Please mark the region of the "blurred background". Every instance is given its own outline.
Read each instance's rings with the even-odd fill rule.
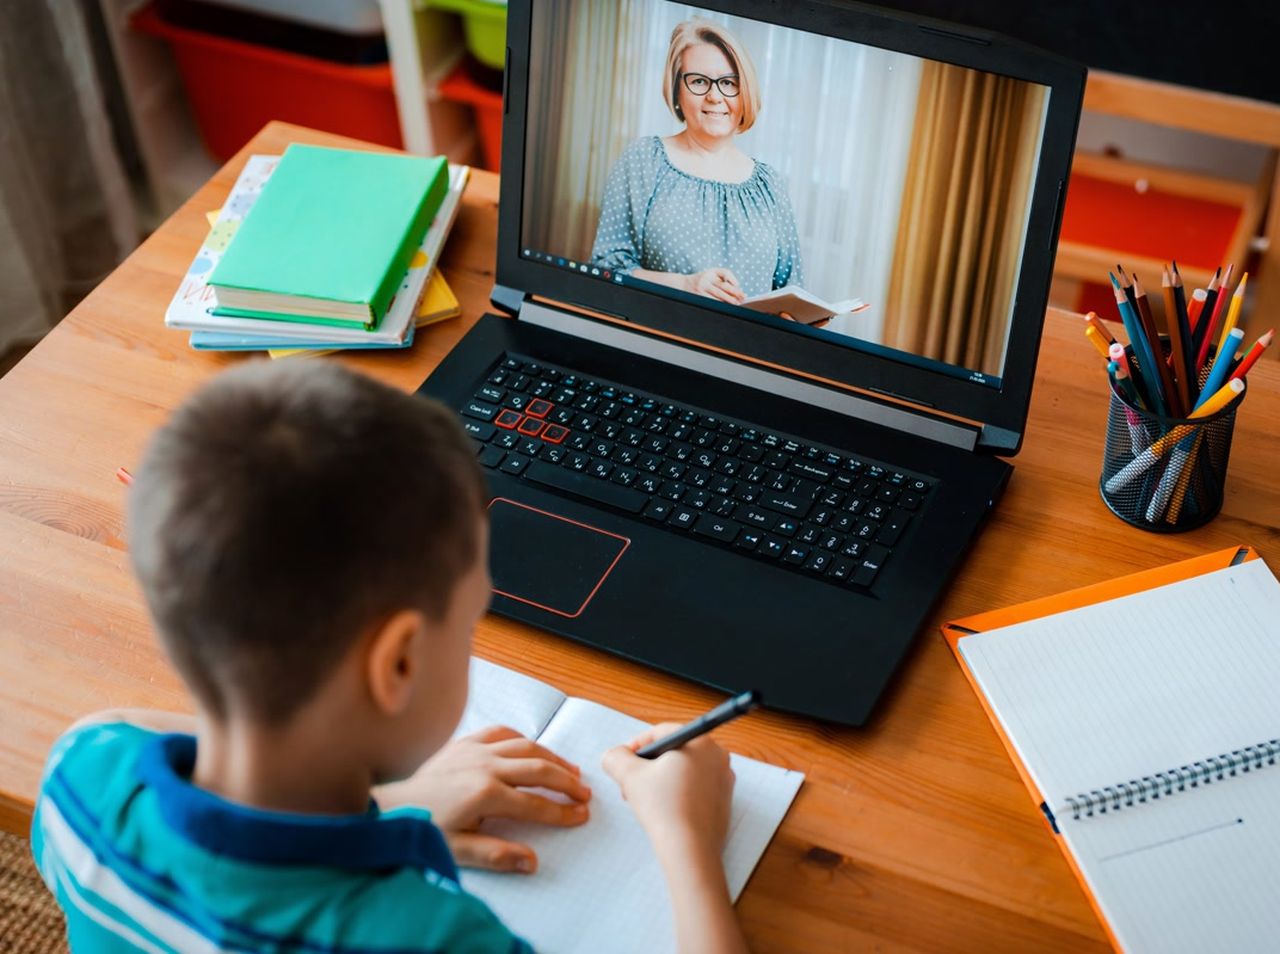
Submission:
[[[266,122],[275,118],[498,171],[506,13],[505,0],[6,0],[0,4],[0,373],[7,369]],[[891,5],[1007,33],[1088,62],[1092,72],[1051,297],[1057,305],[1113,316],[1105,271],[1119,260],[1156,286],[1159,260],[1177,257],[1184,275],[1200,285],[1221,261],[1251,272],[1245,319],[1248,340],[1274,323],[1280,307],[1280,222],[1275,209],[1280,120],[1280,78],[1261,51],[1280,31],[1280,4],[1248,0],[1230,17],[1208,18],[1190,0],[1168,0],[1158,21],[1120,24],[1101,0],[1061,6],[1050,15],[1010,0],[979,4],[957,0],[886,0]]]

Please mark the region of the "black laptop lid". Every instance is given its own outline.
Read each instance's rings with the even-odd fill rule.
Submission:
[[[1015,453],[1026,418],[1084,83],[1084,68],[993,35],[863,6],[745,0],[687,5],[661,0],[512,0],[508,14],[508,52],[497,278],[499,286],[604,313],[668,336],[982,424],[980,446]],[[841,313],[811,325],[772,312],[807,307]]]

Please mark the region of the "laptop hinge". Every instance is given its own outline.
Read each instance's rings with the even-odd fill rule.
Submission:
[[[511,316],[519,316],[524,299],[524,293],[514,288],[495,283],[491,292],[490,301],[493,306]]]
[[[980,430],[976,425],[926,415],[903,407],[805,380],[783,372],[761,367],[689,345],[671,342],[639,330],[633,330],[558,309],[536,301],[525,300],[519,310],[520,319],[545,328],[620,349],[655,360],[729,381],[761,391],[970,451],[977,450]],[[496,287],[492,298],[498,303],[498,291]]]
[[[976,447],[977,450],[997,454],[1015,454],[1019,448],[1021,437],[1021,433],[987,424],[982,427]]]

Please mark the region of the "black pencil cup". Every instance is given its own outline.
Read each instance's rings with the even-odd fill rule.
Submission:
[[[1243,391],[1217,413],[1194,420],[1170,418],[1131,406],[1113,385],[1111,389],[1103,467],[1099,486],[1102,499],[1113,513],[1131,525],[1153,532],[1178,532],[1201,527],[1217,515],[1223,505],[1225,481],[1237,409],[1247,391]]]

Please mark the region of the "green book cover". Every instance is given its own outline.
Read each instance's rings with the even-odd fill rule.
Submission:
[[[356,311],[367,326],[377,326],[448,189],[448,172],[446,159],[326,148],[295,144],[289,146],[209,279],[209,285],[237,293],[236,309],[280,310],[273,297],[334,302]],[[303,317],[316,311],[305,302],[294,302],[294,311]],[[247,303],[242,293],[262,296]],[[351,324],[334,314],[337,323]]]

